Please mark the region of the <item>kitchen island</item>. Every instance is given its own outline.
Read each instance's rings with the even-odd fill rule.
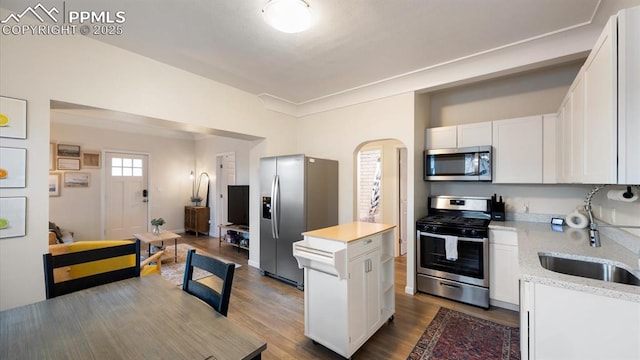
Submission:
[[[545,359],[550,358],[573,359],[640,359],[640,304],[640,286],[629,285],[564,274],[545,269],[540,262],[540,254],[572,259],[610,264],[628,269],[638,275],[638,254],[607,235],[601,234],[602,246],[597,248],[589,246],[588,229],[563,228],[563,232],[553,231],[548,223],[536,223],[516,221],[491,222],[490,229],[517,233],[520,286],[521,343],[522,359]]]
[[[293,244],[293,252],[300,268],[304,268],[305,299],[305,335],[314,341],[349,359],[387,320],[392,320],[395,312],[394,283],[394,225],[359,222],[354,222],[303,233],[304,239]]]

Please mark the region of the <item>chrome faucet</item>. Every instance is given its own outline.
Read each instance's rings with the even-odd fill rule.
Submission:
[[[591,203],[592,199],[595,194],[607,185],[598,185],[590,191],[586,198],[584,208],[588,215],[589,221],[589,234],[590,246],[595,247],[600,247],[601,245],[598,227],[626,228],[640,229],[640,226],[630,225],[609,225],[597,224],[593,216]],[[627,186],[627,192],[632,194],[631,191],[631,186]],[[640,185],[633,185],[635,186],[640,188]]]

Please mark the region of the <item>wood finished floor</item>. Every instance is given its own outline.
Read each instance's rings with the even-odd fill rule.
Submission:
[[[247,252],[224,243],[219,247],[217,238],[184,234],[180,241],[212,254],[243,265],[235,271],[228,318],[267,342],[267,349],[262,355],[262,359],[343,359],[342,357],[320,345],[314,345],[312,341],[304,336],[304,293],[291,286],[260,274],[259,270],[247,265]],[[406,359],[421,335],[435,316],[440,307],[445,307],[510,326],[518,326],[519,318],[516,312],[493,307],[487,310],[420,293],[413,296],[404,293],[406,273],[406,258],[400,257],[395,260],[396,289],[396,311],[393,322],[387,323],[352,356],[353,359]]]

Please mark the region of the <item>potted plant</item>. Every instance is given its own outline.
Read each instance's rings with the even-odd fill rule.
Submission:
[[[152,231],[154,235],[158,236],[160,233],[161,232],[160,227],[161,226],[165,224],[165,220],[162,218],[156,218],[151,220],[151,224],[153,227]]]
[[[193,206],[199,206],[203,199],[202,198],[202,197],[195,195],[196,196],[191,196],[191,201]]]

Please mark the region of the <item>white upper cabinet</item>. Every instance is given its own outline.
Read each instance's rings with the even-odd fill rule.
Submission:
[[[543,183],[548,184],[553,184],[558,182],[557,169],[557,128],[558,116],[555,114],[545,114],[543,117]]]
[[[557,172],[559,182],[570,183],[603,184],[640,184],[640,114],[640,65],[640,7],[623,10],[609,20],[564,100],[558,112]]]
[[[479,123],[467,124],[457,126],[457,131],[458,147],[486,146],[492,144],[492,122],[483,122]]]
[[[584,117],[584,170],[581,183],[604,183],[609,184],[617,182],[617,98],[616,85],[617,81],[616,50],[617,36],[616,17],[610,19],[587,59],[584,66],[584,104],[585,108]]]
[[[426,129],[426,139],[425,144],[427,150],[433,149],[456,148],[458,147],[457,142],[457,126],[449,126],[433,128]]]
[[[456,148],[491,145],[492,141],[492,122],[476,123],[432,128],[426,129],[426,137],[425,142],[427,150],[435,149]]]
[[[493,130],[494,183],[542,183],[543,163],[543,128],[542,115],[494,121]]]
[[[618,184],[640,184],[640,65],[640,18],[640,6],[620,12],[618,19],[618,129]]]

